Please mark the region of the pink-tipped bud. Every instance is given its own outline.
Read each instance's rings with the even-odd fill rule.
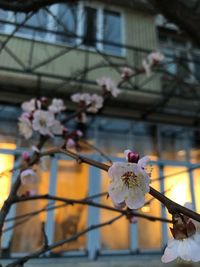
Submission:
[[[65,127],[63,127],[63,134],[67,134],[69,132],[67,128]]]
[[[82,137],[83,135],[82,131],[78,130],[77,129],[76,134],[78,137]]]
[[[74,140],[71,138],[69,138],[66,142],[66,149],[74,148],[76,144]]]
[[[124,151],[124,153],[128,162],[135,163],[137,163],[138,162],[140,157],[138,153],[130,150],[128,149]]]
[[[28,162],[29,160],[30,162],[30,154],[26,151],[25,150],[22,154],[22,156],[23,160]]]
[[[137,223],[137,217],[133,216],[129,218],[130,223],[133,224]]]
[[[134,152],[129,152],[128,155],[128,162],[135,163],[137,163],[140,157],[138,153]]]

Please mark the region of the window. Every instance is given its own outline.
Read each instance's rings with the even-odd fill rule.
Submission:
[[[165,69],[168,73],[170,75],[175,75],[184,80],[184,82],[195,82],[195,81],[200,79],[200,52],[196,49],[195,51],[195,47],[189,42],[186,42],[182,36],[182,38],[177,35],[174,34],[164,33],[163,32],[159,34],[159,37],[161,49],[165,56]]]
[[[121,54],[121,46],[120,46],[122,38],[121,33],[121,17],[119,13],[106,10],[104,10],[104,19],[103,32],[104,50],[107,52],[115,53],[117,54]]]
[[[57,6],[57,14],[58,20],[56,30],[61,34],[56,35],[56,40],[62,42],[73,44],[75,44],[76,40],[77,24],[77,6],[73,4],[60,4],[58,5]]]
[[[89,7],[85,7],[84,10],[84,19],[83,36],[83,43],[84,45],[93,46],[93,47],[96,46],[96,42],[97,24],[97,10],[93,8]]]
[[[48,17],[46,11],[41,9],[37,13],[33,15],[24,23],[24,28],[22,25],[18,30],[19,34],[20,33],[34,37],[38,37],[42,38],[45,37],[46,33],[47,25],[48,21]],[[30,16],[30,14],[27,15],[23,13],[16,13],[15,18],[15,22],[20,24],[21,23],[23,24],[27,17],[25,16]]]
[[[115,55],[122,55],[122,17],[120,13],[112,10],[107,10],[97,6],[86,6],[79,4],[70,3],[68,4],[55,4],[48,8],[49,11],[41,9],[36,13],[31,16],[31,14],[25,14],[19,12],[15,14],[11,12],[11,18],[8,18],[9,13],[9,12],[0,11],[0,31],[8,33],[6,22],[9,19],[11,23],[10,27],[14,30],[17,26],[18,28],[16,34],[25,37],[38,38],[41,40],[56,42],[71,45],[82,44],[84,48],[96,48],[107,53]],[[26,20],[27,16],[31,17]],[[18,27],[19,26],[22,22],[22,26]],[[14,26],[15,22],[16,26]]]
[[[5,22],[8,18],[8,12],[6,11],[0,10],[0,28],[1,32],[3,30],[5,30],[5,23],[4,20]]]

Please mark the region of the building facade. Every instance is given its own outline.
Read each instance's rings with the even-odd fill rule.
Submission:
[[[120,71],[123,66],[132,66],[139,68],[143,59],[152,51],[160,49],[165,53],[165,62],[148,77],[140,75],[123,84],[121,96],[108,104],[99,117],[89,116],[85,130],[88,141],[102,149],[112,161],[123,160],[123,151],[128,148],[133,148],[142,155],[149,155],[153,166],[152,183],[154,187],[182,205],[186,202],[190,202],[195,210],[200,213],[199,198],[200,185],[198,181],[199,173],[199,132],[198,125],[199,113],[198,108],[199,102],[198,83],[199,75],[198,49],[192,50],[193,45],[182,36],[177,34],[177,30],[164,27],[156,20],[156,16],[148,6],[139,5],[134,1],[111,1],[107,2],[83,1],[73,5],[58,4],[42,9],[34,14],[24,14],[0,11],[0,43],[0,84],[1,88],[0,131],[0,171],[6,171],[18,164],[21,153],[31,146],[18,134],[17,119],[20,114],[20,103],[33,97],[63,97],[70,113],[74,108],[69,100],[70,94],[81,91],[98,92],[96,78],[108,75],[118,83],[120,76]],[[46,230],[50,243],[65,238],[90,225],[105,221],[115,214],[92,207],[74,206],[64,206],[59,203],[41,201],[36,204],[31,202],[16,205],[11,210],[4,229],[3,244],[5,257],[18,256],[36,249],[42,244],[41,225],[45,221]],[[161,253],[169,235],[168,225],[139,219],[137,223],[131,224],[123,218],[111,226],[90,232],[76,241],[61,247],[51,252],[46,256],[84,256],[92,259],[105,255],[127,255]],[[32,187],[22,186],[19,195],[31,189],[38,193],[81,198],[107,191],[108,175],[93,167],[77,164],[68,157],[57,156],[48,160],[46,170],[40,171],[40,182]],[[149,204],[140,209],[143,213],[167,218],[169,215],[164,207],[149,196],[147,200]],[[2,205],[17,174],[5,172],[0,180],[0,205]],[[21,219],[9,220],[9,218],[22,215],[26,212],[43,209],[49,210],[36,216],[29,217],[20,225]],[[105,159],[90,149],[84,148],[82,153],[105,163]],[[104,197],[96,199],[101,203],[110,202]],[[74,129],[78,126],[72,123],[68,126]],[[57,209],[52,209],[52,205],[57,205]]]

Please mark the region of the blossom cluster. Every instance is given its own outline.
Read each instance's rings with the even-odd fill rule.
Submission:
[[[98,81],[96,81],[99,86],[101,86],[104,91],[105,94],[110,94],[114,97],[117,97],[121,92],[122,91],[118,89],[114,81],[109,77],[102,77],[98,79],[96,80]]]
[[[53,137],[54,135],[58,135],[62,134],[63,130],[63,126],[60,122],[56,117],[60,112],[65,110],[66,108],[62,100],[60,99],[53,99],[49,106],[47,98],[42,98],[40,99],[32,99],[29,101],[23,103],[21,107],[22,107],[23,112],[19,119],[19,123],[18,124],[20,133],[27,139],[31,138],[33,135],[34,131],[37,132],[42,135],[45,135]]]

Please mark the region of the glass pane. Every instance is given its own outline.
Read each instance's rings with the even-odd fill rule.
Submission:
[[[129,224],[128,220],[124,217],[110,225],[102,228],[100,228],[101,244],[101,248],[105,250],[109,250],[114,249],[116,250],[129,249],[129,239],[130,235],[129,230]],[[101,208],[100,213],[100,219],[101,223],[104,222],[111,220],[113,218],[118,215],[118,213],[102,209]],[[109,179],[108,174],[102,171],[101,174],[101,191],[105,193],[108,189],[109,183]],[[101,198],[101,203],[103,204],[113,206],[112,202],[109,197],[108,200],[106,196]]]
[[[9,193],[10,188],[11,184],[12,172],[9,171],[13,168],[15,157],[12,155],[4,154],[0,154],[0,208],[1,208],[3,204]],[[16,144],[12,143],[0,143],[0,149],[14,149],[16,148]]]
[[[200,212],[200,169],[197,169],[193,171],[194,183],[195,200],[196,208],[196,210],[199,214]]]
[[[25,24],[25,25],[35,27],[35,29],[27,28],[26,28],[22,26],[18,29],[18,32],[32,36],[43,37],[46,35],[45,29],[47,28],[48,18],[47,14],[45,11],[45,10],[40,9],[37,13],[30,17]],[[23,23],[24,19],[25,20],[27,15],[23,13],[16,13],[15,18],[15,22],[18,23]],[[40,31],[36,29],[44,29],[44,31]]]
[[[1,19],[0,25],[0,29],[2,32],[5,28],[5,23],[7,22],[3,22],[7,20],[8,16],[8,12],[3,10],[0,10],[0,21]]]
[[[88,165],[80,165],[73,161],[60,160],[58,163],[57,186],[57,196],[63,197],[77,199],[85,198],[88,193]],[[55,210],[55,242],[69,237],[86,228],[87,220],[87,207],[82,205],[68,205],[64,207]],[[70,243],[66,244],[59,248],[54,250],[54,252],[60,252],[68,250],[83,250],[86,246],[86,234],[77,240]],[[57,205],[61,203],[58,201]]]
[[[14,228],[12,240],[11,251],[14,252],[29,252],[34,251],[38,249],[42,246],[43,242],[43,238],[41,228],[42,230],[42,223],[46,221],[46,212],[42,212],[35,216],[31,216],[26,218],[25,222]],[[35,194],[47,194],[49,186],[49,171],[43,171],[38,168],[37,173],[39,177],[39,183],[30,185],[21,185],[20,189],[18,193],[20,195],[26,194],[29,192]],[[24,214],[33,212],[41,209],[47,207],[48,202],[45,200],[40,200],[36,201],[29,201],[22,203],[16,204],[16,216],[22,215]],[[17,223],[25,219],[24,218],[20,220],[16,220],[16,224]]]
[[[56,36],[56,40],[68,43],[74,44],[76,40],[75,36],[76,34],[77,14],[77,8],[75,5],[69,4],[62,4],[58,5],[58,12],[57,17],[59,21],[58,23],[57,21],[57,31],[62,33],[62,35],[58,35]]]
[[[84,12],[85,19],[84,24],[83,44],[90,46],[95,46],[96,44],[96,13],[97,13],[96,9],[89,7],[85,7]]]
[[[138,245],[140,249],[160,249],[161,245],[161,238],[162,240],[161,233],[161,223],[157,221],[153,222],[140,218],[138,220],[138,235],[139,239],[138,241]],[[146,197],[146,201],[150,202],[149,203],[149,204],[142,207],[141,210],[144,214],[160,217],[161,215],[161,207],[160,202],[152,198],[152,196],[148,194]],[[152,179],[158,177],[158,168],[157,166],[153,166],[152,173]],[[152,187],[153,187],[159,191],[160,191],[160,181],[156,181],[151,183]],[[152,236],[152,232],[153,234],[153,239]]]
[[[186,161],[187,159],[187,151],[191,141],[191,138],[189,138],[189,134],[187,129],[179,127],[175,127],[163,126],[162,125],[160,135],[161,133],[161,143],[162,155],[162,159],[171,160]]]
[[[183,167],[165,166],[164,169],[164,174],[165,178],[164,182],[165,186],[165,190],[169,190],[166,192],[166,196],[181,205],[183,205],[187,202],[191,202],[191,195],[189,181],[189,176],[187,170],[187,168]],[[171,219],[171,215],[167,212],[167,215],[169,219]],[[171,233],[168,234],[171,235]]]
[[[120,45],[122,43],[121,24],[121,18],[120,14],[116,12],[112,12],[107,10],[104,10],[104,24],[103,41],[110,43],[114,43],[113,45],[111,44],[106,44],[105,42],[104,47],[105,51],[110,52],[116,54],[121,54],[121,50],[122,50],[120,46],[115,46],[114,44]]]

